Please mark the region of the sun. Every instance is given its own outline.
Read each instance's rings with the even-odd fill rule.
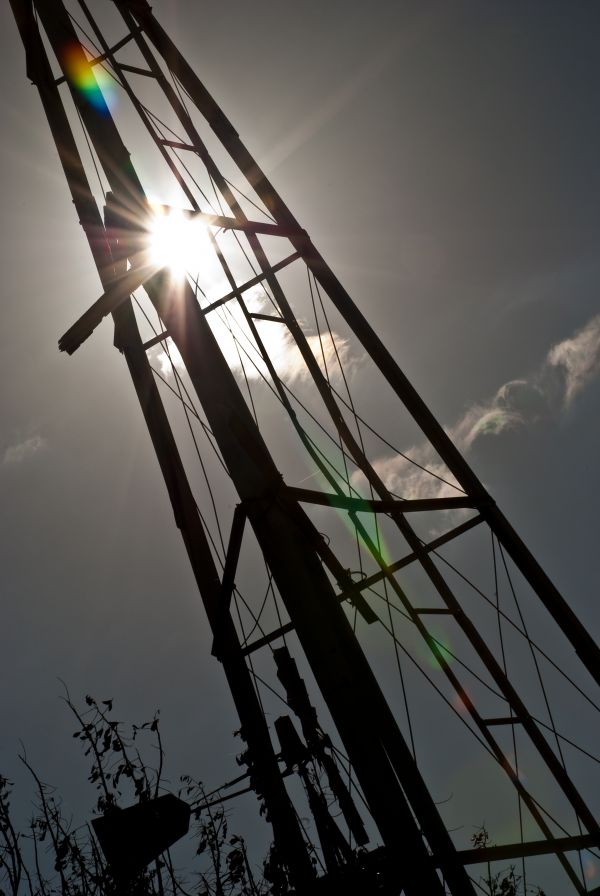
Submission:
[[[202,221],[192,218],[184,212],[175,208],[168,209],[158,208],[155,212],[149,231],[149,241],[148,245],[150,262],[160,268],[167,268],[174,277],[182,278],[188,273],[193,275],[199,270],[211,249],[207,226]]]

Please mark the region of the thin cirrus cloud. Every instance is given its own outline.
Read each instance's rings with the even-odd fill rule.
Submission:
[[[13,445],[8,446],[3,452],[1,464],[4,467],[16,466],[32,458],[47,447],[47,440],[38,434]]]
[[[564,402],[567,406],[572,400],[600,371],[600,315],[597,315],[582,329],[571,338],[567,339],[553,347],[548,354],[548,363],[555,368],[562,371],[564,378]]]
[[[248,379],[255,380],[261,377],[270,378],[268,370],[248,329],[241,310],[238,305],[234,305],[219,317],[211,317],[211,327],[223,354],[231,369],[238,374],[243,372]],[[255,326],[278,376],[290,383],[308,380],[310,375],[301,352],[284,324],[276,322],[257,320]],[[351,356],[349,342],[338,334],[326,332],[319,335],[310,335],[306,337],[309,348],[323,372],[334,378],[341,376],[341,367],[347,375],[359,359]],[[170,338],[167,342],[168,352],[160,349],[155,358],[163,377],[172,376],[174,368],[181,372],[184,368],[184,361]],[[266,297],[261,290],[249,290],[246,296],[246,304],[249,311],[256,312],[266,310]]]
[[[569,409],[575,399],[600,373],[600,315],[596,315],[572,336],[554,345],[548,352],[542,364],[534,374],[527,378],[517,379],[505,383],[489,401],[471,406],[455,424],[446,430],[460,452],[468,453],[477,441],[557,416]],[[405,457],[398,454],[379,458],[372,463],[379,475],[390,490],[404,498],[446,497],[457,494],[458,483],[427,442],[408,449]],[[363,485],[362,474],[356,473],[354,485],[358,488]]]

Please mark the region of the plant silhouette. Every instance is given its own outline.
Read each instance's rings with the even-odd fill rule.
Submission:
[[[75,827],[56,790],[43,781],[23,751],[20,758],[29,771],[35,784],[33,810],[27,831],[17,831],[11,810],[12,783],[0,774],[0,896],[168,896],[290,896],[294,893],[273,849],[258,869],[253,869],[242,836],[230,833],[227,812],[216,795],[207,800],[202,783],[187,775],[182,777],[178,794],[193,806],[193,822],[188,835],[194,842],[195,864],[183,874],[176,868],[170,850],[166,851],[134,878],[124,881],[111,871],[89,824]],[[78,707],[66,691],[65,703],[77,721],[77,729],[73,732],[91,763],[88,779],[97,792],[93,815],[108,815],[132,804],[148,803],[168,790],[163,777],[164,753],[157,712],[151,720],[138,725],[121,723],[113,715],[113,699],[100,700],[88,695],[82,708]]]

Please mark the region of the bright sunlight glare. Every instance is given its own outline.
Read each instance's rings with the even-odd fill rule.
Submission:
[[[179,209],[171,209],[167,212],[157,209],[149,234],[149,242],[150,262],[161,268],[168,268],[174,276],[183,277],[187,273],[194,274],[200,267],[204,258],[211,249],[206,225],[197,219],[190,219]]]

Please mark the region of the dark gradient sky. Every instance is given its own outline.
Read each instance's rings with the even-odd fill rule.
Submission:
[[[600,126],[598,122],[600,5],[588,2],[400,2],[206,3],[156,0],[153,11],[172,34],[299,219],[444,425],[453,428],[472,407],[486,408],[502,384],[522,378],[545,388],[548,352],[579,332],[599,314]],[[236,746],[228,737],[235,724],[220,671],[211,657],[202,612],[123,362],[113,348],[108,323],[71,359],[57,353],[57,338],[100,293],[35,89],[26,80],[22,48],[6,2],[0,8],[1,64],[2,316],[0,330],[0,551],[2,614],[0,771],[23,781],[15,759],[22,738],[33,762],[77,804],[82,799],[74,773],[84,767],[67,738],[73,726],[57,702],[62,677],[76,696],[89,692],[117,698],[123,717],[142,719],[161,706],[172,775],[191,769],[211,784],[230,774]],[[468,452],[475,469],[595,636],[600,636],[598,522],[600,434],[600,325],[592,326],[582,386],[568,403],[550,394],[543,415],[527,414],[523,425],[476,440]]]

